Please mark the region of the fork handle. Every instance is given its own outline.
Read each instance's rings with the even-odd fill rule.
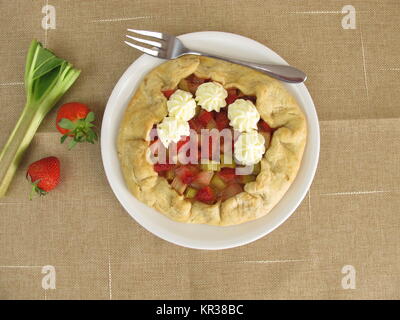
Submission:
[[[223,57],[202,52],[196,51],[192,51],[185,53],[188,54],[205,56],[222,60],[249,67],[259,71],[279,80],[290,83],[300,83],[304,82],[307,78],[306,74],[300,70],[294,67],[286,65],[280,65],[264,64],[256,63]]]

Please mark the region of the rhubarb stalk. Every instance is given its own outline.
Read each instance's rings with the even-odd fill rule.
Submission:
[[[57,57],[50,51],[46,49],[37,41],[33,39],[28,52],[26,62],[24,79],[26,94],[26,104],[20,117],[17,123],[0,154],[0,197],[4,196],[11,182],[25,151],[28,147],[39,126],[44,118],[76,80],[80,74],[80,70],[75,69],[70,63]]]

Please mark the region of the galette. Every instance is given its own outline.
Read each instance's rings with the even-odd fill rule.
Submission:
[[[280,82],[252,69],[215,59],[198,56],[186,56],[163,63],[152,70],[143,80],[126,109],[119,131],[117,146],[122,172],[127,186],[132,194],[139,200],[175,221],[223,226],[239,224],[264,216],[279,202],[297,175],[302,159],[307,133],[305,117],[296,101]]]

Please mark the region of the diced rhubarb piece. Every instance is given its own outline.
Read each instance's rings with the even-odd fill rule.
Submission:
[[[227,105],[231,104],[239,97],[238,90],[234,88],[229,88],[228,90],[227,88],[228,95],[226,99],[225,98]]]
[[[190,199],[195,198],[196,194],[197,194],[198,190],[194,189],[196,188],[188,187],[185,192],[185,197]]]
[[[253,175],[258,175],[260,173],[261,169],[261,162],[259,162],[253,166]]]
[[[256,180],[256,176],[252,175],[238,175],[237,177],[237,181],[242,184],[246,184],[248,183]]]
[[[261,120],[258,122],[258,126],[260,130],[261,131],[268,132],[272,132],[273,130],[268,124],[268,123],[263,120]]]
[[[195,180],[190,185],[196,188],[199,189],[210,184],[210,182],[214,174],[212,171],[202,171],[200,172],[199,172],[195,178]]]
[[[224,182],[229,183],[234,182],[236,177],[235,169],[233,168],[229,168],[225,167],[221,169],[221,170],[218,174]]]
[[[224,167],[231,168],[235,168],[236,166],[236,164],[233,159],[231,155],[225,154],[221,154],[220,157],[220,165],[223,169]]]
[[[210,186],[205,186],[197,192],[195,199],[204,203],[208,204],[212,204],[216,199],[215,193],[214,192]]]
[[[226,112],[221,110],[220,112],[216,113],[215,118],[216,126],[218,130],[222,130],[226,128],[229,128],[229,120]]]
[[[165,172],[165,177],[168,181],[172,181],[175,177],[175,171],[172,169],[169,170]]]
[[[199,170],[197,166],[191,165],[185,165],[178,167],[175,171],[176,176],[181,179],[183,183],[188,184],[192,183],[197,175]]]
[[[187,184],[183,183],[181,179],[180,179],[176,175],[171,184],[171,187],[177,191],[178,193],[182,195],[184,192],[187,186]]]
[[[204,159],[201,161],[204,162],[200,164],[200,167],[205,171],[220,171],[220,163],[212,160]]]
[[[226,187],[226,183],[217,175],[214,175],[211,181],[210,185],[215,188],[219,190],[221,190],[225,188]]]
[[[233,183],[229,185],[226,188],[221,191],[220,196],[221,200],[223,201],[232,197],[242,192],[243,192],[243,187],[236,183]]]
[[[271,132],[267,132],[261,131],[259,133],[263,136],[265,141],[264,144],[266,150],[269,147],[270,143],[271,136]]]
[[[173,89],[169,90],[163,90],[162,92],[167,99],[169,99],[172,94],[176,91],[176,89]]]
[[[170,169],[174,168],[174,164],[163,164],[158,163],[154,164],[154,170],[159,173],[161,172],[170,170]]]
[[[201,110],[199,114],[196,118],[203,126],[207,126],[208,123],[212,120],[213,120],[213,113],[205,110]]]

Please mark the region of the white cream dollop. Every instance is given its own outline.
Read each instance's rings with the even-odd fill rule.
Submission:
[[[180,140],[182,136],[190,136],[190,128],[188,122],[181,119],[178,119],[174,117],[165,117],[162,122],[157,125],[157,130],[158,136],[165,148],[168,148],[168,145],[172,142],[176,143]]]
[[[228,106],[228,117],[230,121],[230,125],[235,129],[241,132],[249,132],[253,130],[257,130],[257,124],[260,119],[260,115],[256,107],[251,101],[242,99],[238,99]]]
[[[220,109],[226,106],[226,102],[225,100],[228,94],[224,87],[220,84],[216,82],[207,82],[202,84],[197,88],[196,93],[196,97],[195,99],[202,108],[209,112],[214,110],[220,113]]]
[[[245,132],[240,135],[234,144],[234,153],[236,160],[245,165],[252,165],[258,163],[262,158],[265,151],[265,140],[263,136],[256,131],[254,130],[250,132]]]
[[[179,89],[172,94],[167,102],[167,106],[169,114],[169,116],[186,121],[188,121],[194,117],[196,109],[196,103],[193,98],[191,93]]]

